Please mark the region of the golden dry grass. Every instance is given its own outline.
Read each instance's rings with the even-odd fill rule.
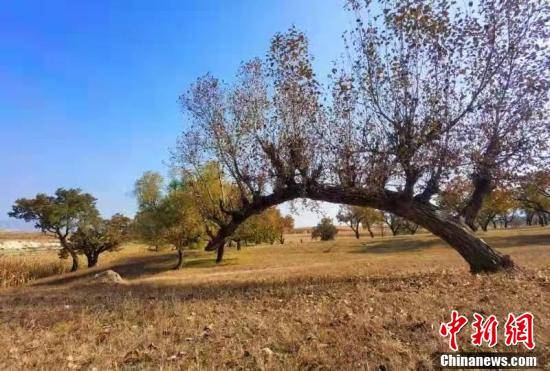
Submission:
[[[436,352],[449,350],[445,341],[436,334],[440,322],[448,320],[450,309],[456,309],[470,317],[472,312],[497,315],[502,320],[508,312],[530,311],[535,314],[536,353],[549,360],[550,331],[548,290],[550,281],[550,229],[535,229],[489,232],[484,238],[500,250],[512,256],[524,269],[515,278],[503,275],[471,276],[458,254],[430,235],[355,239],[344,236],[332,242],[310,242],[307,237],[289,238],[286,245],[247,247],[240,251],[229,250],[223,265],[215,266],[212,255],[201,251],[189,251],[186,267],[180,271],[168,270],[175,262],[175,255],[170,251],[154,253],[139,245],[133,245],[118,253],[107,254],[100,259],[100,266],[91,272],[85,271],[39,280],[32,286],[0,290],[0,352],[0,369],[120,369],[376,369],[382,366],[388,369],[431,369],[430,357]],[[126,283],[117,285],[94,282],[90,275],[106,268],[114,269],[126,279]],[[469,331],[462,331],[459,341],[464,350],[473,349],[468,343]],[[501,341],[497,349],[506,350]]]
[[[34,253],[36,254],[16,255],[11,254],[7,255],[0,255],[0,287],[3,288],[15,286],[23,286],[37,279],[60,274],[67,272],[70,268],[66,262],[59,259],[56,254],[48,252]]]
[[[0,241],[11,240],[29,240],[34,241],[55,242],[55,239],[42,233],[38,232],[32,232],[10,231],[0,230]]]

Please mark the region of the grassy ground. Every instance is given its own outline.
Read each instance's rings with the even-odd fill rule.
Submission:
[[[450,310],[455,308],[470,318],[472,313],[494,314],[503,322],[508,312],[531,311],[535,316],[535,353],[550,361],[550,304],[548,298],[550,283],[550,229],[533,229],[488,232],[483,238],[520,264],[524,272],[514,277],[501,275],[471,276],[459,255],[431,235],[355,239],[345,235],[332,242],[312,242],[304,235],[290,235],[285,245],[246,247],[239,251],[230,248],[222,265],[214,265],[212,255],[201,251],[188,252],[186,267],[180,271],[169,270],[175,263],[175,254],[169,251],[157,253],[138,245],[130,245],[121,252],[103,255],[97,269],[41,279],[33,285],[0,290],[0,365],[0,369],[26,369],[34,367],[49,369],[103,369],[107,368],[218,369],[222,368],[277,369],[431,369],[430,357],[436,352],[449,350],[446,341],[437,335],[439,323],[449,320]],[[108,268],[119,272],[126,281],[123,285],[94,282],[92,275]],[[461,348],[470,351],[468,328],[459,337]],[[501,337],[497,349],[506,351]],[[47,260],[50,253],[35,253]]]

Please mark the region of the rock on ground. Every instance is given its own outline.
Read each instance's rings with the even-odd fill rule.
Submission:
[[[125,283],[125,280],[116,272],[112,270],[106,270],[106,271],[95,274],[93,278],[93,281],[97,282],[110,283]]]

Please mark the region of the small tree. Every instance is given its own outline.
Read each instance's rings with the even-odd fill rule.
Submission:
[[[279,240],[280,244],[284,244],[284,233],[289,233],[290,231],[291,233],[294,228],[294,220],[292,216],[288,215],[281,219],[282,227],[282,231],[280,235]]]
[[[42,193],[38,194],[32,199],[21,198],[16,201],[8,215],[12,217],[25,220],[27,222],[33,221],[35,224],[35,228],[39,229],[45,234],[52,235],[58,239],[62,248],[60,252],[60,257],[64,258],[69,254],[72,258],[72,266],[71,271],[76,271],[79,267],[78,255],[69,242],[71,233],[75,232],[79,225],[86,224],[98,217],[98,212],[95,205],[96,199],[91,195],[87,193],[82,193],[80,189],[68,189],[58,188],[53,196],[50,196]]]
[[[352,229],[354,233],[356,238],[359,239],[360,235],[359,228],[364,217],[363,212],[363,207],[351,206],[346,205],[341,207],[336,217],[338,221],[346,224]]]
[[[178,256],[178,261],[174,269],[181,269],[184,264],[184,251],[188,248],[200,241],[204,234],[204,223],[194,203],[192,193],[184,187],[170,191],[167,196],[163,198],[160,207],[160,211],[157,215],[161,216],[161,231],[162,239],[172,245],[176,249]]]
[[[190,184],[189,179],[182,178],[171,182],[166,193],[162,193],[162,179],[154,173],[148,172],[136,182],[136,193],[140,209],[136,216],[135,227],[140,238],[158,248],[164,245],[169,245],[174,247],[178,255],[178,261],[175,268],[180,269],[184,264],[184,251],[192,245],[198,243],[205,233],[205,225],[194,197],[193,189]],[[143,184],[147,184],[147,192],[138,191]],[[141,194],[148,194],[147,202],[142,202]]]
[[[135,182],[134,189],[134,194],[138,202],[139,209],[143,210],[157,206],[161,199],[162,195],[162,190],[163,178],[159,173],[152,171],[147,171]]]
[[[261,214],[257,216],[258,218],[258,222],[257,229],[258,235],[255,242],[257,243],[266,242],[272,244],[274,244],[276,240],[280,238],[284,231],[283,229],[282,218],[281,214],[279,210],[275,208],[269,208]]]
[[[104,219],[98,218],[87,225],[83,225],[79,226],[75,233],[70,237],[70,245],[77,253],[85,255],[87,259],[88,267],[92,267],[96,266],[100,253],[116,251],[120,249],[120,245],[128,239],[130,230],[131,220],[123,215],[119,214],[115,214],[109,219]]]
[[[293,221],[292,217],[285,217],[283,218],[279,210],[275,208],[270,208],[259,214],[251,217],[237,228],[235,232],[230,236],[230,240],[236,243],[238,251],[240,250],[242,241],[246,243],[251,242],[257,244],[265,242],[272,244],[277,240],[282,244],[284,243],[284,232],[293,227]]]
[[[400,233],[403,229],[405,225],[405,219],[399,217],[392,213],[386,212],[387,213],[382,213],[384,220],[384,221],[388,226],[394,236],[395,236]]]
[[[378,210],[371,208],[367,207],[363,207],[363,216],[362,223],[363,227],[367,229],[372,239],[373,237],[374,239],[374,234],[372,230],[373,227],[375,223],[379,223],[383,221],[383,219],[381,214]]]
[[[135,217],[134,224],[134,231],[139,238],[144,242],[154,247],[157,252],[165,243],[159,234],[162,229],[161,223],[163,218],[158,214],[160,211],[159,206],[163,197],[163,178],[159,173],[152,171],[146,171],[135,183],[133,192],[138,204],[138,211]],[[177,181],[169,186],[176,188],[180,185]]]
[[[322,241],[333,240],[338,231],[336,227],[330,218],[323,218],[320,222],[312,231],[311,235],[313,239],[320,238]]]
[[[227,211],[235,207],[239,202],[239,193],[236,188],[245,186],[242,183],[237,185],[227,182],[224,178],[224,174],[219,163],[215,161],[209,161],[191,171],[184,169],[180,169],[185,179],[185,183],[189,188],[193,195],[194,202],[203,220],[205,231],[210,240],[209,244],[216,235],[226,228],[226,224],[229,220]],[[230,241],[238,226],[236,226],[226,237],[221,244],[218,244],[214,250],[216,251],[216,262],[218,263],[222,261],[225,249],[225,244]],[[247,230],[243,227],[236,235],[248,235]]]
[[[133,228],[137,238],[138,238],[145,243],[151,246],[158,252],[166,243],[162,237],[162,216],[160,215],[161,211],[158,207],[148,208],[144,210],[139,210],[134,219]]]
[[[404,221],[403,219],[403,225],[402,230],[406,232],[407,233],[414,235],[418,231],[419,227],[419,225],[413,222],[409,221],[405,219]]]

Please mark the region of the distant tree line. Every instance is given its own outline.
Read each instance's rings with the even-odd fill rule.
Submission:
[[[373,230],[375,225],[385,224],[389,228],[393,235],[404,234],[414,234],[419,230],[419,225],[409,221],[392,213],[380,211],[369,207],[362,207],[343,205],[336,216],[338,221],[345,224],[351,228],[354,233],[356,238],[360,238],[361,227],[367,230],[370,236],[374,238],[374,232]]]
[[[498,227],[507,228],[513,225],[534,225],[547,226],[550,221],[550,171],[540,170],[519,179],[515,184],[498,185],[484,201],[478,215],[472,225],[486,232],[491,225],[494,229]],[[361,227],[366,228],[370,236],[374,237],[373,228],[374,224],[385,224],[394,236],[400,234],[414,234],[420,229],[419,225],[389,212],[380,211],[372,208],[344,205],[339,210],[336,219],[351,228],[356,238],[360,238]],[[461,177],[457,177],[442,189],[437,199],[438,206],[443,210],[449,210],[458,217],[467,204],[468,198],[472,191],[470,181]],[[320,237],[320,230],[329,230],[328,225],[332,223],[330,219],[325,219],[314,229],[315,237]]]
[[[85,256],[88,268],[96,265],[101,254],[119,250],[122,244],[132,238],[138,238],[158,250],[168,245],[176,250],[178,257],[176,268],[184,266],[184,253],[186,249],[207,245],[223,226],[224,204],[214,202],[222,196],[229,205],[238,195],[237,186],[225,180],[218,163],[210,163],[202,169],[200,176],[185,172],[165,186],[162,176],[154,172],[147,172],[135,182],[135,194],[138,204],[138,212],[133,220],[118,213],[106,220],[100,216],[93,196],[78,189],[58,188],[52,196],[41,193],[30,199],[24,198],[17,199],[8,215],[33,223],[37,229],[58,239],[61,246],[60,257],[72,259],[72,272],[80,267],[79,256]],[[521,178],[518,182],[496,187],[484,202],[474,224],[485,231],[491,226],[505,228],[518,224],[547,226],[550,220],[550,172],[543,170]],[[284,216],[274,206],[247,218],[227,239],[227,244],[236,246],[238,250],[250,244],[284,242],[284,235],[294,229],[294,220],[290,215]],[[361,227],[367,230],[370,236],[374,237],[373,226],[385,224],[393,234],[414,234],[419,230],[419,225],[392,213],[380,211],[372,208],[343,205],[337,215],[337,220],[353,229],[356,238],[360,237]],[[471,192],[470,183],[457,176],[440,193],[437,199],[438,206],[458,216],[467,203],[468,196]],[[312,239],[332,240],[339,231],[330,218],[323,218],[317,226],[312,229]],[[221,261],[224,252],[217,249],[217,262]]]
[[[498,185],[486,199],[483,204],[477,217],[472,225],[475,229],[479,228],[486,231],[491,224],[495,228],[499,227],[508,228],[512,223],[530,225],[538,224],[542,226],[547,226],[550,220],[550,170],[541,170],[521,178],[518,182],[510,184],[505,183]],[[457,215],[465,207],[467,196],[471,191],[469,184],[464,178],[457,177],[443,189],[437,200],[441,208],[450,210]]]

